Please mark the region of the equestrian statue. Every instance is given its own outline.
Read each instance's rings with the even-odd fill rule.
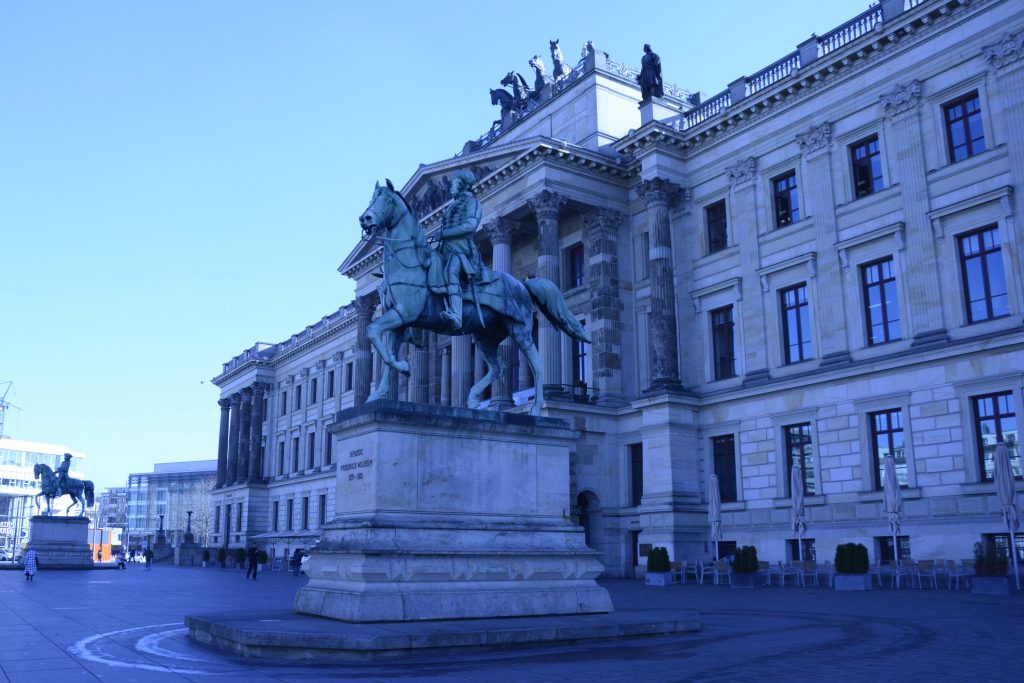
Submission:
[[[92,507],[94,503],[94,487],[92,481],[76,479],[68,476],[72,456],[66,453],[62,463],[56,473],[47,465],[40,463],[34,465],[34,475],[36,479],[41,479],[40,491],[35,498],[35,505],[38,511],[40,507],[39,498],[44,495],[47,507],[46,514],[51,514],[51,501],[64,495],[70,495],[73,503],[65,510],[65,514],[69,513],[72,508],[79,504],[80,510],[79,516],[84,516],[86,507]]]
[[[482,216],[481,204],[472,196],[473,174],[463,169],[453,174],[451,189],[453,201],[446,207],[437,250],[431,247],[413,210],[389,179],[384,187],[377,183],[369,205],[359,219],[364,238],[379,243],[383,251],[383,280],[380,287],[382,315],[368,325],[367,337],[388,368],[368,401],[387,397],[394,370],[409,375],[409,362],[396,359],[401,342],[419,343],[420,337],[413,330],[427,330],[452,336],[472,334],[488,370],[469,390],[466,407],[477,408],[484,390],[506,371],[497,348],[507,338],[512,338],[526,358],[537,388],[530,415],[539,416],[544,406],[542,360],[531,336],[534,306],[559,330],[577,340],[591,342],[589,334],[569,310],[557,286],[548,279],[534,277],[521,282],[509,274],[492,270],[481,263],[473,238]]]

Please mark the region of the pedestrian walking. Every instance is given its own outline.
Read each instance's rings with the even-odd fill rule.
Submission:
[[[252,543],[247,552],[247,557],[248,565],[246,577],[248,581],[250,574],[253,581],[257,580],[256,572],[257,574],[258,552],[257,547],[255,543]]]
[[[301,548],[296,548],[293,555],[291,560],[293,575],[297,577],[300,575],[301,561],[303,556],[303,552]]]
[[[145,561],[145,566],[146,570],[150,570],[153,558],[153,552],[151,548],[146,548],[143,554]]]
[[[25,580],[31,583],[34,579],[34,575],[38,572],[38,555],[36,550],[30,547],[27,551],[24,557],[24,566]]]

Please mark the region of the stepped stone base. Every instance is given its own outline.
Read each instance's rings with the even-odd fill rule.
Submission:
[[[89,519],[82,517],[63,517],[36,515],[31,518],[31,539],[29,545],[37,551],[40,569],[92,568],[94,564],[88,542]]]
[[[354,622],[406,621],[600,613],[614,611],[608,592],[593,581],[603,570],[596,553],[585,545],[583,529],[569,521],[569,450],[575,447],[576,434],[562,420],[462,409],[379,401],[341,412],[330,429],[339,466],[337,486],[338,517],[324,526],[321,543],[312,549],[306,572],[311,580],[295,597],[295,612]]]

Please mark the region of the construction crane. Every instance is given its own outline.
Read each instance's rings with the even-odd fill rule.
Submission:
[[[6,397],[14,383],[10,381],[0,381],[0,438],[2,438],[4,433],[4,424],[6,412],[10,409],[22,410],[19,407],[6,401]]]

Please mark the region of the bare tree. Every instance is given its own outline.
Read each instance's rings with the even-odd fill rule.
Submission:
[[[168,528],[184,531],[187,525],[187,511],[192,511],[191,528],[196,542],[204,547],[208,544],[212,521],[212,513],[211,496],[215,483],[215,478],[211,476],[199,479],[181,493],[180,500],[169,508],[172,518]]]

